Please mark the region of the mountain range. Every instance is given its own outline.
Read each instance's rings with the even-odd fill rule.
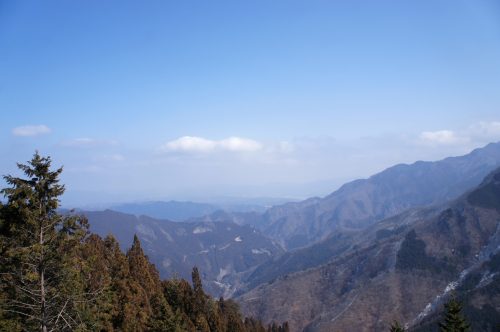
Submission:
[[[195,216],[182,223],[110,211],[86,212],[93,231],[103,235],[114,233],[124,248],[131,244],[134,232],[139,236],[147,254],[165,277],[177,274],[187,278],[193,265],[198,265],[207,289],[211,294],[235,297],[247,315],[258,317],[265,322],[289,321],[293,331],[329,331],[334,330],[385,331],[392,320],[397,319],[415,331],[432,331],[443,301],[453,289],[462,296],[468,313],[476,317],[499,317],[498,279],[500,274],[498,261],[500,209],[500,143],[492,143],[463,156],[451,157],[438,161],[396,165],[368,178],[352,181],[325,197],[276,205],[263,212],[255,211],[238,212],[223,210],[210,211],[206,216]],[[476,319],[487,325],[475,329],[493,332],[494,319]]]
[[[256,212],[263,213],[271,206],[285,203],[291,201],[291,199],[258,197],[250,198],[235,198],[228,197],[216,199],[214,203],[204,203],[189,201],[151,201],[127,203],[115,204],[109,206],[108,208],[115,211],[131,214],[138,216],[145,215],[159,219],[167,219],[173,221],[184,221],[208,215],[216,212],[228,212],[247,213]]]
[[[165,201],[151,201],[149,202],[125,203],[111,206],[110,209],[121,212],[138,216],[145,215],[153,218],[162,219],[167,219],[173,221],[183,221],[191,218],[198,217],[212,213],[220,209],[219,207],[211,204],[186,201],[185,202],[173,201],[163,202]]]
[[[413,331],[433,331],[438,310],[442,310],[442,303],[453,290],[463,297],[468,312],[479,320],[473,319],[473,331],[495,331],[500,321],[500,168],[487,177],[481,185],[452,202],[437,207],[414,209],[377,223],[364,230],[337,234],[323,243],[317,245],[316,252],[329,245],[337,249],[326,264],[292,273],[286,273],[269,282],[256,287],[238,298],[244,312],[252,314],[266,321],[281,320],[289,321],[293,331],[388,331],[390,322],[395,319],[405,323]],[[289,256],[289,260],[301,255],[300,251]]]
[[[231,220],[241,224],[246,223],[253,225],[278,242],[286,249],[291,250],[311,245],[326,238],[336,230],[351,230],[362,229],[376,222],[397,214],[411,208],[440,204],[455,198],[480,183],[487,174],[500,165],[500,143],[491,143],[484,147],[476,149],[464,156],[451,157],[435,162],[418,161],[410,165],[402,164],[396,165],[366,179],[355,180],[344,185],[336,191],[322,198],[312,198],[298,202],[292,202],[272,207],[263,213],[226,213],[225,217],[218,213],[213,216],[206,216],[202,220],[225,221]]]

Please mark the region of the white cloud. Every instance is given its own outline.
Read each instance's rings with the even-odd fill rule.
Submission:
[[[437,146],[450,146],[454,145],[457,146],[461,145],[463,146],[468,145],[475,146],[497,141],[500,140],[500,121],[495,121],[487,122],[483,121],[455,131],[449,130],[427,131],[422,132],[419,136],[418,143],[426,145]]]
[[[434,145],[451,145],[463,143],[470,141],[468,138],[457,135],[456,133],[450,130],[440,130],[438,131],[426,131],[421,133],[419,137],[420,141],[423,143]]]
[[[484,139],[489,139],[496,140],[500,139],[500,122],[496,121],[491,122],[480,122],[474,125],[470,126],[467,131],[469,135],[475,138]]]
[[[242,138],[236,137],[229,137],[231,138],[224,139],[220,141],[216,142],[217,146],[225,150],[233,151],[237,152],[241,152],[245,151],[248,152],[260,150],[262,147],[260,143],[256,141],[249,139]]]
[[[36,136],[44,134],[47,134],[51,132],[51,129],[45,125],[26,125],[24,126],[20,126],[12,129],[12,131],[13,135],[18,136],[25,136],[23,137],[32,136]]]
[[[82,148],[90,147],[103,146],[110,146],[115,145],[118,143],[116,141],[112,140],[103,140],[88,138],[75,138],[77,139],[68,140],[61,143],[61,145],[65,147]]]
[[[190,152],[207,153],[215,151],[245,152],[250,152],[259,150],[263,147],[259,142],[249,139],[237,137],[231,137],[220,140],[210,140],[202,137],[184,136],[166,143],[161,148],[161,150],[169,152]]]
[[[184,136],[166,143],[162,148],[163,150],[168,151],[173,151],[196,152],[209,152],[214,150],[216,146],[216,142],[200,137]]]

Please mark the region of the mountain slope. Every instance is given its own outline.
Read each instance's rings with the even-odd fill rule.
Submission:
[[[190,223],[181,223],[164,220],[159,220],[144,216],[139,217],[109,210],[96,212],[83,212],[89,220],[91,231],[100,235],[105,236],[111,233],[117,238],[124,251],[131,243],[135,233],[141,241],[145,252],[158,269],[162,278],[170,278],[176,275],[186,279],[190,278],[192,267],[196,265],[201,272],[205,288],[212,294],[216,296],[223,295],[227,298],[234,290],[238,274],[245,272],[283,252],[281,248],[252,227],[247,225],[242,226],[232,223],[223,222],[219,223],[204,222]]]
[[[349,229],[360,229],[410,208],[442,203],[457,197],[464,192],[478,185],[486,175],[500,165],[500,143],[491,143],[464,156],[447,158],[437,162],[426,162],[420,161],[410,165],[396,165],[366,179],[354,181],[346,184],[333,193],[323,198],[314,198],[301,202],[285,204],[271,208],[256,221],[251,219],[266,235],[278,240],[285,248],[292,249],[306,246],[325,238],[334,230]]]
[[[499,278],[495,270],[482,268],[492,262],[500,247],[500,169],[485,179],[479,187],[452,203],[435,208],[417,209],[380,222],[351,237],[352,244],[335,256],[325,265],[282,276],[266,284],[262,284],[238,298],[243,310],[267,321],[278,320],[289,320],[294,331],[351,331],[386,331],[390,322],[395,319],[413,326],[417,326],[439,309],[443,299],[454,288],[460,289],[471,275],[477,274],[474,280],[478,284]],[[500,316],[498,288],[495,293],[479,292],[474,301],[466,302],[477,311],[493,310]]]
[[[287,252],[278,257],[263,263],[245,277],[237,294],[241,294],[261,284],[270,282],[284,275],[316,267],[327,263],[337,256],[349,250],[354,250],[359,247],[358,238],[362,238],[364,230],[344,230],[335,232],[327,238],[308,247],[302,248]],[[394,218],[397,223],[403,220],[408,223],[417,219],[423,219],[433,215],[437,212],[433,209],[415,209],[408,210]],[[403,225],[390,228],[382,228],[375,231],[375,240],[380,240],[393,235],[404,231],[406,228]],[[385,222],[390,223],[391,219]]]

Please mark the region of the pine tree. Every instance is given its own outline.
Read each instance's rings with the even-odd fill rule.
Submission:
[[[51,157],[41,157],[37,151],[27,164],[18,164],[18,168],[23,172],[26,178],[3,176],[9,187],[1,191],[8,200],[2,210],[1,242],[2,250],[1,263],[2,267],[1,284],[7,298],[2,303],[4,313],[22,318],[24,329],[46,332],[50,330],[73,330],[82,324],[75,313],[78,309],[77,292],[81,285],[75,277],[77,271],[71,249],[80,243],[87,233],[86,219],[76,216],[62,216],[57,213],[59,198],[64,192],[64,186],[58,183],[62,168],[51,171]]]
[[[404,332],[407,330],[402,326],[401,326],[399,322],[395,320],[391,325],[390,330],[390,332]]]
[[[116,294],[111,286],[112,281],[109,264],[107,258],[109,255],[104,241],[98,235],[92,234],[86,240],[80,248],[79,252],[82,262],[81,277],[85,282],[85,292],[97,295],[94,302],[88,304],[85,312],[79,314],[87,316],[86,320],[90,322],[94,330],[105,331],[113,331],[113,318],[116,314],[117,310],[114,306]]]
[[[204,292],[201,277],[198,269],[195,265],[192,270],[193,297],[193,308],[195,316],[200,315],[206,314],[207,300],[207,296]]]
[[[453,295],[449,302],[444,305],[445,309],[445,316],[443,322],[439,323],[439,327],[441,332],[465,332],[469,330],[470,326],[462,315],[461,313],[462,307],[461,303],[456,299],[455,295]]]
[[[141,309],[141,313],[147,316],[148,321],[147,325],[149,330],[164,331],[168,331],[173,330],[173,315],[170,307],[166,301],[162,292],[162,288],[159,274],[154,265],[150,263],[141,246],[140,240],[134,234],[133,245],[127,253],[130,275],[131,279],[138,283],[146,296],[145,307]]]

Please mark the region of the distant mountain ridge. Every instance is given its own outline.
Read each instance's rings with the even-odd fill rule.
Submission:
[[[260,198],[229,198],[220,198],[217,202],[211,203],[203,203],[191,201],[152,201],[124,203],[111,205],[109,209],[120,212],[141,216],[143,215],[159,219],[167,219],[173,221],[184,221],[199,218],[216,212],[221,213],[264,213],[270,206],[292,201],[291,199],[279,198],[268,198],[264,197]]]
[[[484,179],[480,185],[453,201],[436,207],[416,208],[377,223],[363,230],[339,230],[329,239],[316,245],[316,250],[307,252],[309,248],[284,255],[287,259],[273,262],[286,266],[288,260],[294,260],[298,254],[310,259],[322,254],[321,250],[326,248],[331,257],[318,266],[285,273],[263,283],[238,298],[244,312],[254,314],[266,321],[284,319],[291,322],[292,331],[387,331],[391,320],[396,319],[410,326],[410,331],[437,331],[436,324],[443,302],[454,288],[462,299],[475,331],[495,331],[500,323],[500,240],[500,167]]]
[[[166,219],[174,221],[183,221],[187,219],[201,216],[212,213],[220,209],[218,206],[210,204],[185,201],[182,202],[178,201],[152,201],[148,202],[126,203],[111,206],[111,209],[115,211],[131,214],[138,216],[145,215],[153,218],[162,219]]]
[[[490,143],[484,147],[476,149],[464,156],[452,157],[433,162],[419,161],[409,165],[401,164],[391,167],[366,179],[355,180],[344,185],[338,190],[323,198],[311,198],[304,201],[288,203],[272,207],[262,214],[246,214],[229,213],[223,217],[219,215],[214,220],[232,220],[241,224],[248,223],[256,226],[267,235],[279,241],[281,245],[289,250],[307,246],[326,238],[335,230],[355,230],[370,226],[377,221],[393,216],[410,208],[440,204],[457,197],[480,183],[486,175],[500,165],[500,143]],[[209,215],[203,220],[212,220]]]

